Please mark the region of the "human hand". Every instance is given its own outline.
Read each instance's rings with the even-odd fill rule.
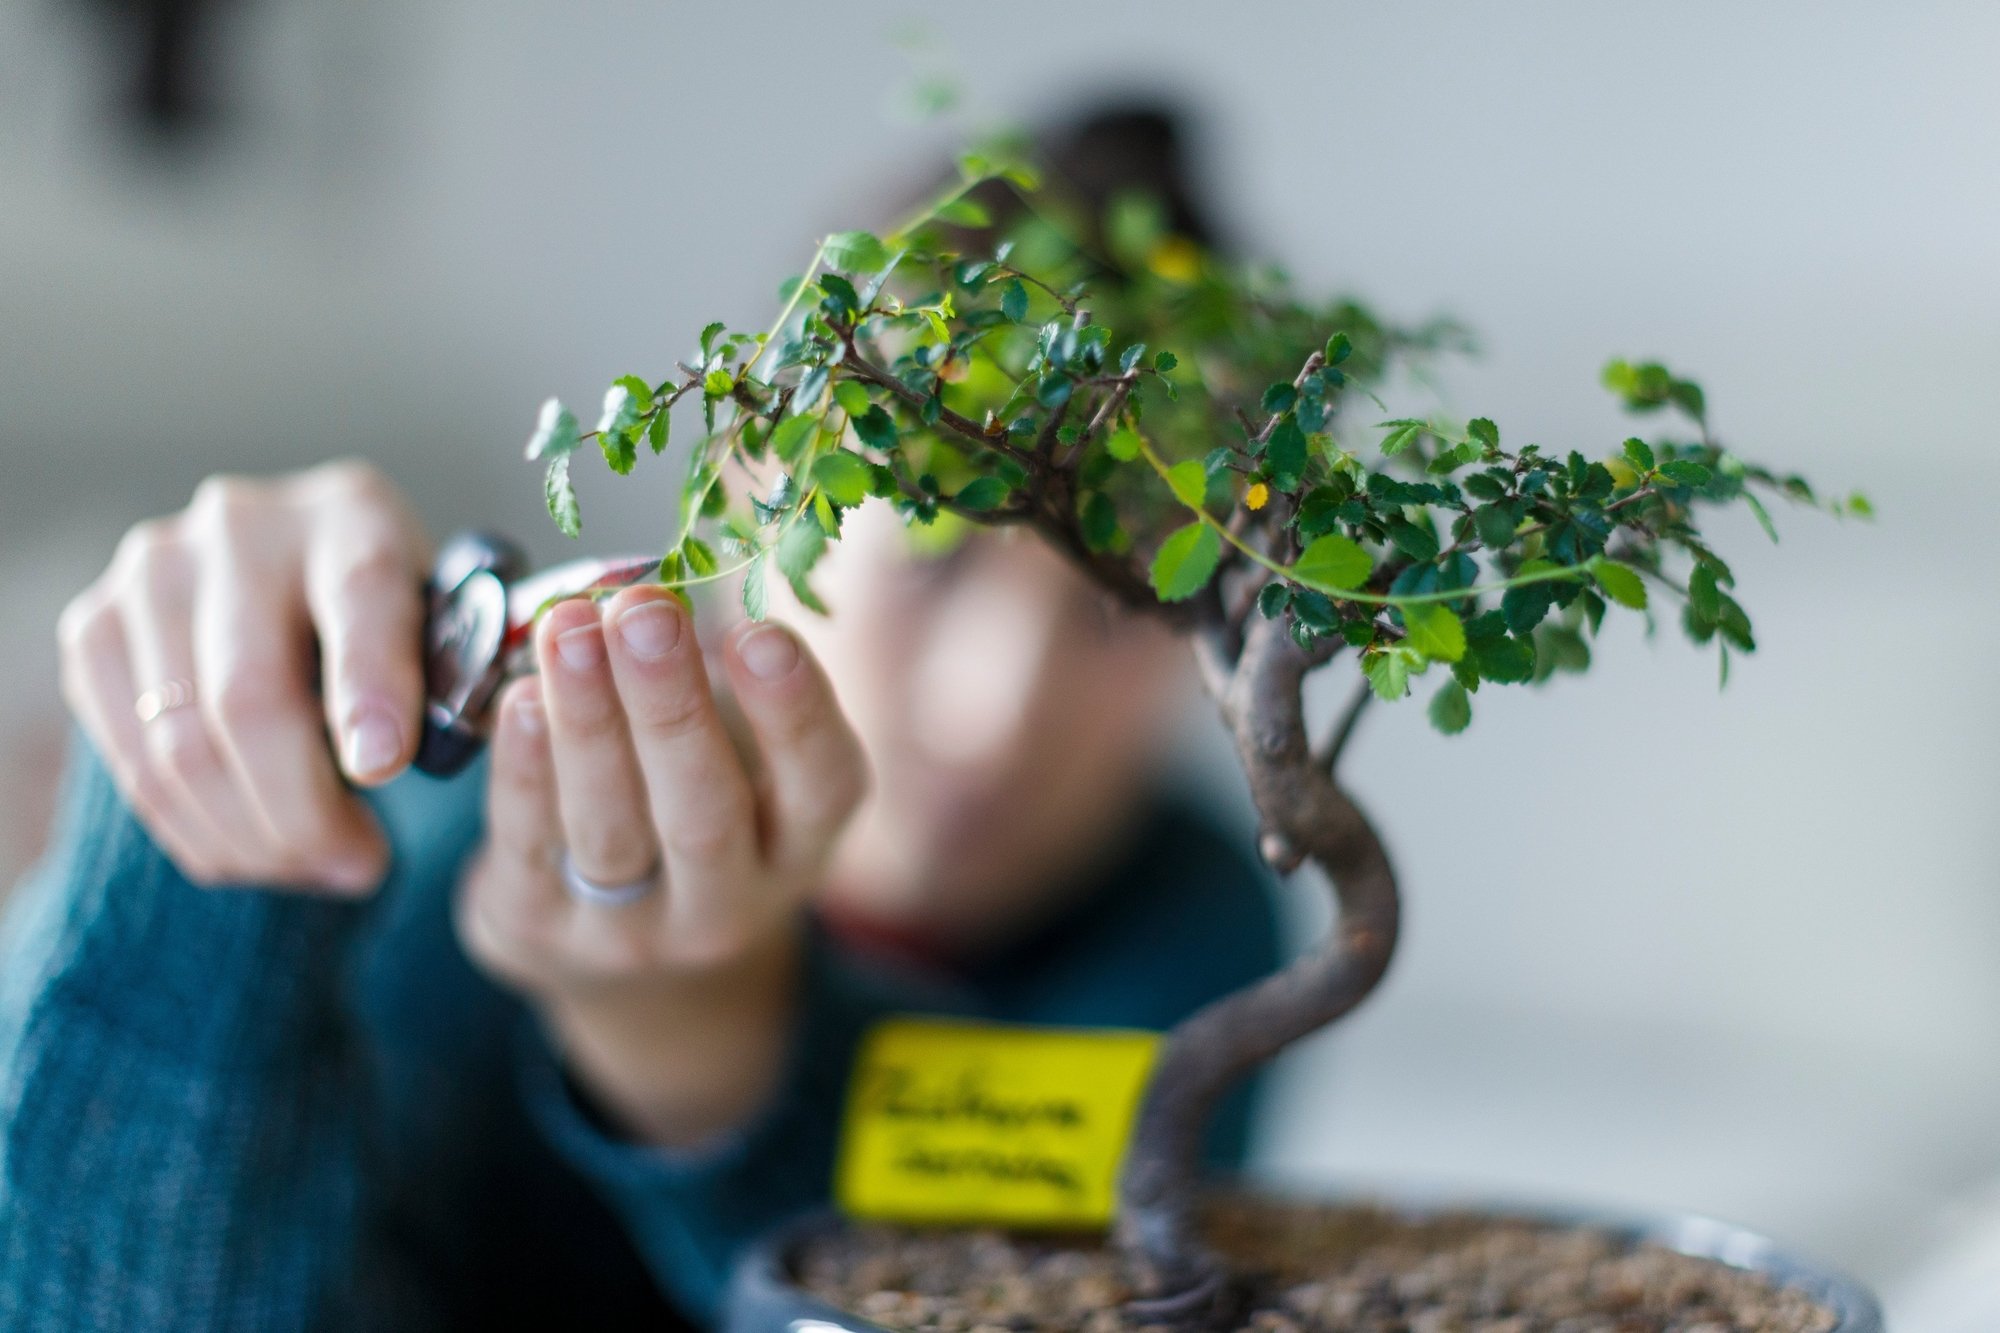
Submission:
[[[824,874],[833,843],[866,790],[863,754],[822,670],[788,628],[745,621],[724,636],[719,661],[758,752],[754,777],[718,712],[691,616],[664,588],[625,589],[600,606],[578,598],[551,607],[536,630],[539,676],[512,683],[498,705],[491,756],[487,841],[463,883],[456,916],[467,951],[493,974],[537,1001],[556,1029],[572,1068],[619,1117],[656,1141],[687,1142],[737,1121],[765,1090],[776,1063],[789,1006],[789,955],[798,908]],[[621,906],[586,900],[566,880],[565,859],[584,887],[646,885]]]
[[[400,773],[416,752],[422,704],[423,579],[429,563],[429,540],[393,483],[365,462],[343,461],[272,479],[209,477],[184,510],[131,528],[106,571],[67,606],[59,623],[64,696],[138,819],[189,879],[201,885],[238,883],[362,893],[379,883],[388,849],[370,813],[342,779],[373,786]]]

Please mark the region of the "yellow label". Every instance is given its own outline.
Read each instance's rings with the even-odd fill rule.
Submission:
[[[896,1018],[880,1023],[865,1039],[854,1070],[836,1179],[836,1198],[846,1213],[859,1218],[907,1222],[989,1223],[1025,1226],[1099,1226],[1112,1217],[1116,1179],[1159,1038],[1154,1032],[999,1025],[928,1018]]]

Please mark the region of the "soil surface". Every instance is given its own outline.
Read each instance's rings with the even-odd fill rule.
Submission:
[[[1593,1231],[1469,1213],[1412,1220],[1378,1209],[1257,1201],[1219,1201],[1210,1212],[1211,1241],[1239,1279],[1234,1327],[1247,1333],[1829,1333],[1837,1316],[1807,1296],[1738,1269]],[[802,1285],[828,1302],[880,1324],[917,1333],[1133,1333],[1147,1327],[1120,1309],[1136,1290],[1118,1255],[1093,1238],[1010,1235],[1002,1232],[853,1226],[813,1239],[794,1262]]]

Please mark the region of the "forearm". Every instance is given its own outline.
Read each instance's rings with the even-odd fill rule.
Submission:
[[[296,1327],[324,1318],[350,1290],[358,1205],[354,1065],[336,1014],[335,979],[356,908],[247,892],[200,890],[188,885],[131,820],[92,757],[79,749],[65,823],[49,863],[25,891],[8,933],[0,1014],[1,1157],[9,1164],[0,1186],[0,1322],[9,1328]]]
[[[621,1131],[638,1141],[668,1148],[692,1148],[745,1125],[767,1104],[779,1080],[794,1019],[800,949],[797,930],[781,929],[729,962],[691,974],[668,974],[568,993],[543,1005],[545,1021],[570,1075]]]

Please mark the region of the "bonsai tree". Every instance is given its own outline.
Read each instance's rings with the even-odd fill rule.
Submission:
[[[1612,361],[1603,380],[1629,410],[1659,420],[1661,430],[1589,452],[1507,442],[1493,421],[1386,417],[1377,388],[1463,338],[1450,324],[1396,328],[1353,301],[1312,302],[1275,270],[1230,267],[1165,227],[1159,206],[1135,195],[1090,218],[1020,162],[966,156],[957,182],[892,232],[832,234],[781,291],[782,310],[762,334],[708,325],[691,357],[663,378],[620,377],[590,432],[556,400],[545,405],[527,453],[545,464],[548,510],[568,536],[581,528],[570,469],[590,439],[619,475],[668,447],[671,409],[697,400],[704,430],[689,452],[679,523],[657,575],[676,590],[739,577],[745,611],[762,618],[774,578],[818,611],[811,572],[854,506],[886,502],[917,527],[1026,526],[1056,546],[1120,603],[1166,618],[1187,637],[1232,739],[1259,815],[1261,856],[1280,874],[1315,865],[1333,886],[1338,919],[1315,952],[1190,1016],[1165,1036],[1121,1175],[1117,1240],[1137,1262],[1154,1318],[1194,1312],[1213,1300],[1223,1278],[1197,1236],[1198,1171],[1205,1128],[1220,1096],[1248,1071],[1354,1009],[1382,980],[1397,944],[1398,886],[1384,846],[1338,771],[1343,748],[1369,700],[1398,703],[1429,675],[1429,720],[1446,735],[1466,729],[1477,692],[1589,668],[1592,640],[1608,615],[1670,611],[1721,663],[1756,646],[1730,568],[1701,535],[1702,509],[1742,504],[1771,529],[1759,492],[1820,505],[1806,481],[1745,462],[1712,435],[1702,389],[1658,364]],[[1303,694],[1310,675],[1351,660],[1360,675],[1354,698],[1323,736],[1309,732]],[[1865,514],[1860,496],[1823,507]]]

